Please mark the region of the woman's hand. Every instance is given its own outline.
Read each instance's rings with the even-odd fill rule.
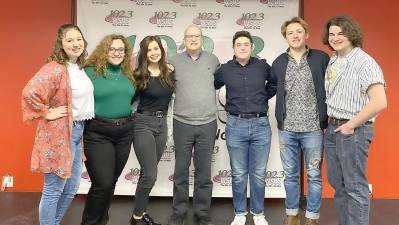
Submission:
[[[45,117],[46,120],[54,120],[67,116],[67,107],[65,106],[61,106],[54,108],[50,108],[48,111],[48,112]]]

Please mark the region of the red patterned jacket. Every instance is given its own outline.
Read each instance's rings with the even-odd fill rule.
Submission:
[[[72,160],[71,149],[71,136],[73,120],[72,115],[72,93],[70,81],[66,66],[55,62],[49,62],[41,68],[31,80],[27,84],[24,88],[22,94],[22,112],[24,121],[38,121],[34,144],[31,159],[31,170],[36,172],[49,173],[54,173],[63,178],[69,178],[71,175]],[[59,107],[58,106],[66,105],[68,110],[68,116],[53,120],[47,120],[43,117],[47,114],[49,108]]]

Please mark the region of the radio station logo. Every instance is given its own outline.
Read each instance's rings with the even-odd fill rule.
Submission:
[[[286,0],[260,0],[260,3],[265,4],[270,8],[284,8],[286,5]]]
[[[225,127],[223,130],[219,128],[217,130],[215,139],[217,140],[221,140],[225,141],[226,139]]]
[[[284,171],[266,171],[266,178],[265,176],[266,187],[271,187],[276,188],[283,187],[284,185],[284,181],[285,175]]]
[[[220,147],[216,145],[215,145],[213,150],[211,158],[211,162],[214,163],[216,162],[216,156],[219,152],[220,151]]]
[[[91,3],[94,5],[105,5],[109,4],[109,0],[91,0]]]
[[[222,186],[232,186],[232,171],[230,170],[219,170],[217,175],[212,178],[213,182],[218,183]]]
[[[221,17],[221,13],[217,12],[200,12],[197,17],[193,19],[193,24],[200,26],[202,28],[211,29],[215,29],[217,28],[217,24]]]
[[[174,174],[170,174],[172,175],[169,175],[168,180],[172,182],[174,181]]]
[[[171,0],[174,2],[179,4],[180,6],[185,7],[196,7],[197,5],[197,0]]]
[[[189,184],[191,187],[194,183],[194,170],[189,170]],[[170,174],[168,178],[169,180],[169,181],[173,182],[174,180],[175,179],[173,174],[171,174],[171,176]]]
[[[264,13],[242,13],[241,17],[238,19],[237,19],[236,23],[241,26],[243,26],[244,29],[261,29],[261,26],[265,17]]]
[[[137,184],[140,177],[141,170],[139,169],[141,168],[131,168],[129,172],[124,176],[126,180],[130,181],[134,184]]]
[[[108,14],[105,18],[105,21],[112,24],[114,26],[129,26],[131,21],[133,17],[133,11],[129,10],[111,10],[109,16]]]
[[[175,155],[174,156],[175,150],[175,146],[173,145],[171,146],[166,146],[166,147],[160,160],[160,161],[165,162],[170,162],[174,159]],[[216,159],[216,155],[219,153],[220,149],[220,147],[215,145],[212,153],[212,157],[211,161],[214,163]],[[218,138],[218,134],[220,137],[220,135],[224,136],[224,131],[221,135],[220,133],[220,129],[219,132],[217,134],[216,139],[220,139]]]
[[[168,11],[156,11],[153,16],[149,18],[149,21],[150,23],[155,25],[160,28],[173,28],[174,26],[175,21],[177,17],[177,13],[175,10],[174,12]]]
[[[89,182],[91,182],[89,175],[87,171],[83,171],[81,174],[81,178],[88,181]]]
[[[153,5],[153,0],[129,0],[135,3],[136,5],[143,6],[149,6]]]
[[[224,7],[240,7],[240,0],[216,0],[216,2],[224,5]]]
[[[160,161],[165,162],[171,162],[174,158],[175,146],[173,145],[169,145],[171,146],[166,145],[165,149],[160,160]]]

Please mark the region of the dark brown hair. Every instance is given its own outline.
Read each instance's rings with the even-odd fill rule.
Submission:
[[[133,75],[135,80],[135,84],[138,90],[142,90],[146,89],[146,88],[149,83],[150,77],[150,73],[148,70],[148,66],[149,64],[147,55],[148,51],[148,47],[151,42],[155,41],[158,45],[161,51],[161,57],[158,63],[158,66],[160,70],[160,80],[162,85],[167,86],[173,88],[174,86],[173,70],[171,65],[166,63],[166,58],[165,51],[162,45],[161,39],[157,36],[146,36],[140,43],[140,48],[138,58],[138,67],[134,71]]]
[[[353,47],[362,47],[363,43],[363,36],[362,32],[358,23],[350,17],[343,15],[339,15],[341,16],[336,16],[327,21],[324,27],[324,29],[322,39],[323,44],[324,44],[330,47],[330,49],[334,50],[329,44],[329,28],[332,26],[337,26],[341,28],[343,33],[348,39],[352,44]]]
[[[245,37],[249,39],[251,44],[253,44],[253,40],[251,34],[247,31],[241,30],[243,31],[238,31],[234,34],[233,39],[233,48],[236,40],[237,39],[241,37]]]
[[[84,50],[80,56],[78,58],[76,62],[79,66],[80,65],[84,64],[86,56],[87,56],[87,42],[83,34],[78,26],[71,24],[65,24],[60,26],[57,32],[57,37],[53,51],[47,59],[47,62],[55,61],[55,62],[66,65],[65,64],[69,61],[69,58],[63,48],[62,41],[66,34],[69,30],[77,30],[82,36],[84,43]]]

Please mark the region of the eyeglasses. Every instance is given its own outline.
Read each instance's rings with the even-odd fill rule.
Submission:
[[[185,38],[188,39],[198,39],[202,36],[200,35],[185,35]]]
[[[243,47],[250,47],[253,45],[251,43],[247,42],[243,43],[237,43],[236,42],[235,47],[240,47],[238,48]]]
[[[125,53],[125,48],[120,48],[116,49],[111,47],[112,48],[109,48],[108,52],[113,55],[113,53],[114,55],[116,51],[117,52],[121,55],[124,55]]]

